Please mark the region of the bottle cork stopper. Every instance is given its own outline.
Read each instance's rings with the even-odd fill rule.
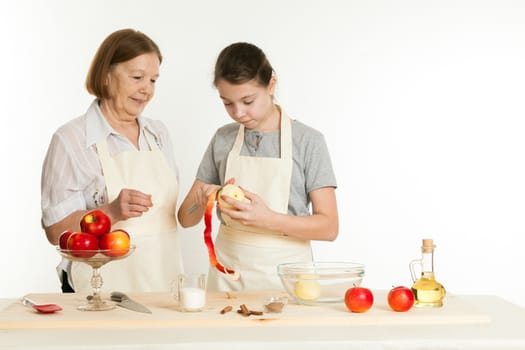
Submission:
[[[427,253],[432,253],[435,247],[435,246],[433,243],[433,239],[423,239],[422,242],[422,252]]]

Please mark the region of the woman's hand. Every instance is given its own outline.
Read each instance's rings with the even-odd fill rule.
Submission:
[[[118,196],[113,202],[96,208],[101,210],[110,217],[112,224],[122,220],[134,217],[138,217],[149,210],[153,205],[151,195],[145,194],[137,190],[127,189],[122,189]],[[44,227],[48,240],[52,245],[57,245],[60,234],[66,230],[80,231],[80,221],[83,216],[92,209],[86,210],[78,210],[70,214],[60,221],[48,227]]]
[[[151,195],[142,192],[137,190],[129,189],[122,189],[117,198],[108,205],[107,214],[111,217],[112,222],[116,222],[128,219],[129,218],[139,217],[149,210],[149,208],[153,206]]]

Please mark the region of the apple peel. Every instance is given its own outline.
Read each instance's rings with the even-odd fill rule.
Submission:
[[[204,234],[204,239],[208,252],[210,264],[216,268],[220,272],[229,276],[232,280],[236,281],[240,279],[240,274],[239,272],[229,268],[227,268],[218,261],[216,255],[214,245],[212,238],[212,213],[214,205],[216,199],[217,191],[209,196],[204,216],[205,227]]]

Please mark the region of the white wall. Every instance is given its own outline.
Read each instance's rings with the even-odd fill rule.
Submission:
[[[149,34],[160,46],[165,57],[155,99],[146,110],[148,116],[165,121],[172,134],[177,158],[181,168],[181,197],[189,188],[202,154],[214,130],[229,120],[211,84],[213,62],[222,47],[234,41],[249,41],[263,47],[277,71],[279,80],[278,98],[291,115],[321,130],[327,138],[339,185],[340,235],[334,243],[315,243],[316,259],[357,261],[367,263],[366,286],[383,290],[397,284],[411,285],[408,262],[419,257],[422,237],[434,238],[437,245],[435,264],[437,276],[450,293],[495,294],[524,306],[525,283],[521,277],[525,205],[525,129],[523,97],[525,93],[525,2],[503,0],[377,1],[258,1],[236,0],[210,1],[146,1],[124,0],[59,1],[17,0],[0,4],[2,134],[0,138],[3,180],[0,217],[2,243],[0,297],[16,297],[29,292],[59,292],[54,268],[59,259],[40,227],[40,169],[52,132],[62,124],[85,111],[91,100],[82,83],[95,50],[109,32],[128,26]],[[200,227],[183,231],[186,265],[190,270],[206,270],[207,260]]]

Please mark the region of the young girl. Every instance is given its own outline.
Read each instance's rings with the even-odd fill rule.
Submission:
[[[208,287],[213,291],[283,289],[277,274],[277,264],[289,262],[312,261],[311,240],[335,241],[338,233],[338,216],[335,192],[336,182],[326,144],[322,134],[296,120],[291,119],[280,106],[274,103],[276,80],[273,69],[262,50],[250,43],[235,43],[222,50],[216,62],[214,83],[229,115],[235,121],[218,129],[210,142],[199,167],[195,181],[178,211],[179,221],[183,227],[190,227],[200,222],[204,212],[208,196],[228,182],[233,182],[244,190],[248,203],[224,197],[225,202],[234,205],[233,209],[221,208],[221,223],[215,244],[218,261],[240,272],[241,280],[233,281],[213,268],[209,270]],[[196,205],[198,210],[189,210]]]

